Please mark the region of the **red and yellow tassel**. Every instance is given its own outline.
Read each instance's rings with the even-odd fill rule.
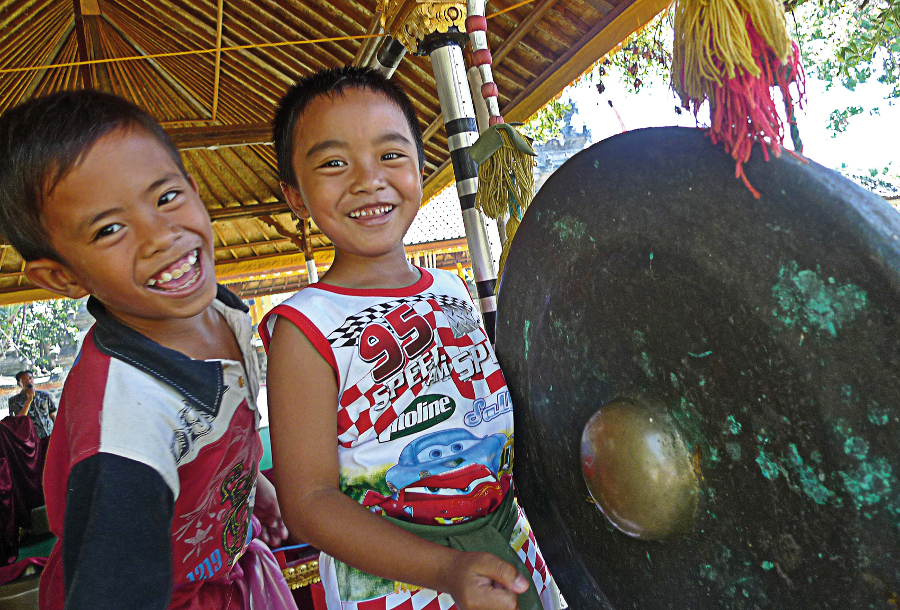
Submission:
[[[676,0],[674,7],[675,39],[673,49],[672,83],[684,106],[696,114],[704,101],[710,101],[710,127],[708,133],[715,144],[721,142],[736,161],[736,174],[758,199],[759,194],[749,182],[743,170],[743,164],[749,160],[754,142],[760,142],[766,161],[769,157],[769,147],[777,155],[781,154],[784,129],[770,88],[777,85],[781,90],[791,123],[794,103],[802,107],[804,92],[804,76],[797,45],[790,40],[782,3],[778,0]],[[795,100],[789,86],[796,82],[797,95]]]

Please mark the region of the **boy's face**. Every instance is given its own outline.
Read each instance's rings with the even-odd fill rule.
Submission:
[[[41,259],[26,264],[26,274],[34,283],[74,299],[91,293],[104,303],[109,313],[133,328],[148,331],[172,318],[190,318],[204,311],[215,297],[214,255],[210,220],[192,178],[186,178],[163,146],[149,134],[137,129],[118,129],[99,139],[45,198],[42,219],[53,246],[65,263]]]
[[[370,259],[403,250],[403,237],[414,219],[422,198],[422,173],[418,166],[416,146],[403,112],[383,94],[366,89],[351,88],[336,96],[315,98],[307,107],[295,126],[294,167],[299,182],[299,191],[283,185],[288,202],[298,216],[311,218],[325,235],[330,238],[339,254],[358,256]]]

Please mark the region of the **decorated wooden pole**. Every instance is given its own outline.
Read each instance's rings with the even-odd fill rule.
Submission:
[[[478,189],[478,168],[467,150],[479,138],[471,92],[468,83],[462,49],[467,40],[465,25],[467,12],[465,3],[421,0],[380,0],[378,7],[382,16],[382,26],[411,53],[429,56],[432,62],[462,213],[480,307],[488,337],[494,342],[496,315],[496,292],[497,275],[493,265],[483,216],[475,206],[475,200]]]
[[[487,40],[487,22],[485,14],[485,0],[468,0],[466,24],[473,52],[473,62],[477,67],[481,82],[480,90],[489,114],[488,127],[471,147],[469,153],[478,165],[479,187],[475,202],[476,208],[504,226],[503,248],[499,264],[499,271],[501,275],[516,230],[534,195],[534,152],[531,146],[512,125],[506,124],[499,111],[498,88],[494,81],[492,71],[492,59]]]

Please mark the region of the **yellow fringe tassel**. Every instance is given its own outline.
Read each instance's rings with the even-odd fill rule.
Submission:
[[[533,156],[521,151],[513,144],[506,132],[500,129],[499,133],[503,141],[503,145],[478,166],[479,184],[474,205],[490,218],[497,219],[509,212],[509,218],[506,224],[506,236],[499,264],[498,277],[501,277],[512,239],[524,213],[534,196],[534,178],[533,169],[536,161]]]
[[[510,218],[506,224],[505,230],[506,234],[506,239],[503,245],[498,265],[498,278],[502,278],[502,274],[514,235],[521,221],[518,219]],[[498,283],[498,290],[499,288],[499,281]]]
[[[534,187],[534,178],[533,174],[534,158],[520,151],[511,143],[508,135],[503,131],[499,131],[504,145],[478,166],[479,186],[476,196],[475,205],[487,216],[496,219],[509,210],[508,204],[510,195],[518,202],[523,212],[533,197]]]
[[[755,76],[760,75],[760,69],[751,53],[750,41],[746,29],[746,20],[748,15],[755,29],[782,62],[787,60],[791,48],[783,6],[780,0],[676,0],[674,7],[674,27],[676,34],[673,49],[672,84],[683,100],[710,97],[713,84],[721,88],[724,79],[733,78],[739,71]]]

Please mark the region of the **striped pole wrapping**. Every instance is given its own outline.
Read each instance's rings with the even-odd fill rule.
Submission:
[[[477,167],[467,150],[477,140],[479,135],[462,51],[457,41],[446,37],[429,52],[435,76],[448,142],[466,233],[480,306],[486,331],[491,342],[494,342],[496,318],[496,293],[497,276],[490,253],[487,234],[482,214],[475,206],[475,198],[478,186]]]
[[[381,44],[378,50],[372,57],[368,65],[370,67],[381,73],[384,77],[390,79],[406,53],[406,49],[403,44],[388,36]]]
[[[318,282],[319,278],[315,261],[314,259],[308,258],[306,261],[306,265],[308,276],[308,284],[312,284]]]
[[[485,14],[485,0],[467,0],[467,10],[466,29],[469,35],[471,45],[473,52],[473,62],[478,68],[482,80],[481,94],[487,105],[490,114],[489,125],[505,122],[499,112],[498,89],[494,81],[491,67],[492,59],[487,40],[487,24]]]

